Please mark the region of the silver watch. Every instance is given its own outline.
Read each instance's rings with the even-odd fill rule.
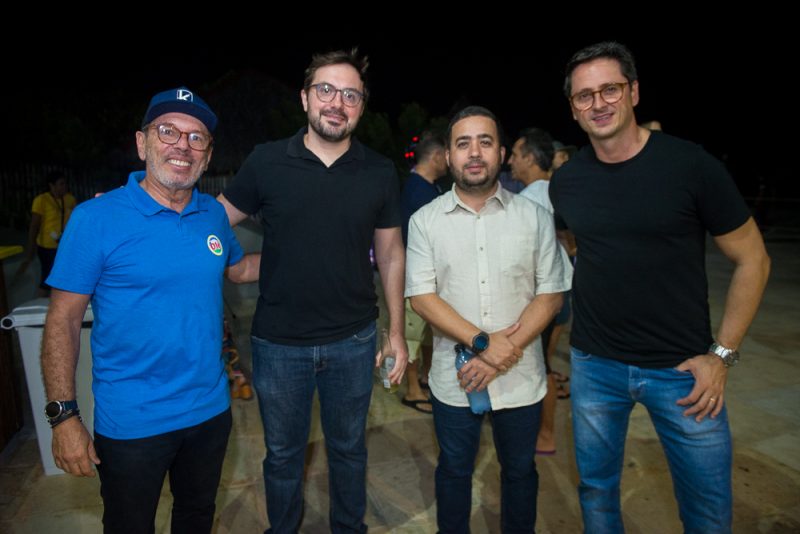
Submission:
[[[727,348],[715,342],[711,344],[708,352],[715,354],[721,358],[726,367],[730,367],[736,365],[740,357],[738,350]]]

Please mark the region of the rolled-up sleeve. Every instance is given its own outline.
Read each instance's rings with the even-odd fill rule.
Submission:
[[[436,292],[436,276],[433,252],[425,222],[424,212],[420,209],[411,218],[409,224],[408,243],[406,255],[406,274],[405,297],[409,297]]]
[[[566,252],[557,240],[553,217],[543,209],[538,209],[537,214],[537,230],[539,246],[535,252],[538,256],[535,262],[535,295],[568,291],[571,287],[573,269]]]

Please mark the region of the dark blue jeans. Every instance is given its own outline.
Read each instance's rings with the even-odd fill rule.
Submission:
[[[170,488],[174,498],[171,527],[172,534],[194,534],[211,532],[215,509],[215,501],[232,421],[231,410],[227,409],[223,413],[195,426],[146,438],[123,440],[112,439],[95,433],[95,449],[101,461],[97,468],[100,477],[104,511],[103,516],[104,532],[108,534],[145,534],[154,532],[154,520],[165,476],[169,472]]]
[[[534,531],[537,511],[538,475],[535,464],[536,441],[540,424],[541,407],[540,403],[521,407],[494,411],[490,414],[496,451],[501,468],[501,527],[503,533],[530,533]],[[432,397],[435,430],[440,449],[439,459],[435,474],[437,510],[437,525],[441,533],[468,533],[471,510],[473,470],[478,450],[483,416],[473,414],[468,407],[456,407],[445,404]]]
[[[310,429],[312,401],[315,389],[319,392],[320,412],[329,466],[330,526],[332,532],[367,532],[363,520],[366,510],[366,421],[371,395],[375,348],[375,323],[343,340],[320,346],[290,346],[276,344],[256,337],[252,338],[254,383],[258,396],[267,452],[263,465],[270,532],[274,534],[295,533],[300,527],[303,504],[303,483],[305,452]]]

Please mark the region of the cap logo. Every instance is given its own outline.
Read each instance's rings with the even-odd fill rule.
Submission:
[[[205,101],[184,86],[172,89],[158,93],[151,98],[148,108],[142,121],[142,127],[144,127],[160,116],[169,113],[181,113],[194,117],[203,123],[211,134],[217,125],[217,117]]]

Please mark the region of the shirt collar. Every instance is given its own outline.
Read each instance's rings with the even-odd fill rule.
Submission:
[[[454,183],[449,193],[445,198],[443,204],[443,208],[446,213],[452,212],[459,206],[466,210],[474,213],[474,210],[466,205],[460,198],[457,193],[456,184]],[[500,207],[505,208],[512,198],[514,194],[505,189],[498,181],[496,190],[486,201],[486,205],[496,202]]]
[[[128,195],[136,209],[146,216],[154,215],[162,211],[173,211],[160,204],[154,199],[141,187],[140,183],[145,177],[146,171],[135,171],[130,173],[126,189]],[[180,214],[185,215],[199,211],[208,211],[208,199],[203,196],[198,194],[197,189],[193,188],[190,202]]]
[[[319,162],[319,158],[305,146],[304,137],[308,131],[308,126],[304,126],[293,136],[289,140],[287,151],[287,156],[294,158],[301,158]],[[332,165],[334,166],[352,160],[365,160],[366,155],[364,147],[355,136],[351,136],[349,149]]]

